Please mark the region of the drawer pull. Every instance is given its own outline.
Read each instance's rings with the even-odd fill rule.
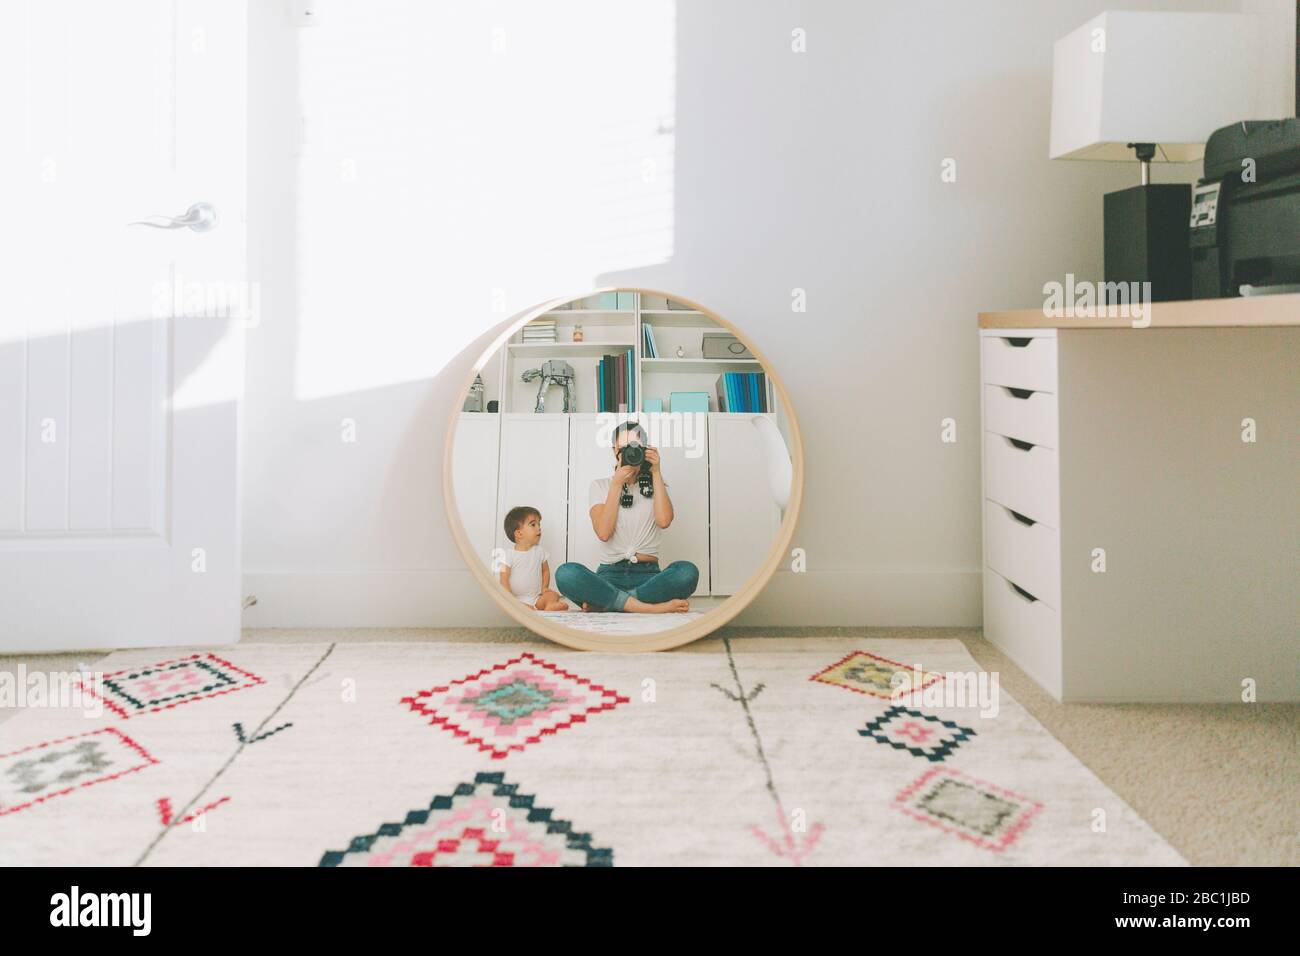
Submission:
[[[1014,447],[1022,451],[1029,451],[1037,446],[1033,443],[1022,440],[1004,436],[1009,443]]]
[[[1035,603],[1039,600],[1034,595],[1024,589],[1013,583],[1008,581],[1009,586],[1021,597],[1029,603]]]
[[[1003,506],[1013,519],[1022,524],[1029,526],[1037,525],[1037,521],[1010,508]]]
[[[1002,340],[1012,347],[1017,348],[1022,348],[1026,347],[1033,341],[1032,337],[1002,337]]]
[[[1007,386],[1003,386],[1004,390],[1011,396],[1018,399],[1029,399],[1034,394],[1034,390]]]

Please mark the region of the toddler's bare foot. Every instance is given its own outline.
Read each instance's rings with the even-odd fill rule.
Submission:
[[[569,606],[557,591],[548,589],[542,592],[534,606],[538,611],[554,611],[567,610]]]
[[[688,601],[684,599],[672,599],[665,602],[654,604],[643,602],[634,597],[630,597],[624,607],[624,611],[639,613],[665,613],[684,612],[689,609]]]

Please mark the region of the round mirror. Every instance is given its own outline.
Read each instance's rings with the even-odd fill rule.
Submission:
[[[516,620],[549,639],[580,649],[658,651],[703,637],[739,613],[760,591],[788,553],[802,492],[803,460],[799,431],[786,391],[769,363],[733,324],[695,302],[649,289],[614,289],[536,307],[517,318],[477,364],[452,413],[443,474],[449,523],[470,569],[496,603]]]

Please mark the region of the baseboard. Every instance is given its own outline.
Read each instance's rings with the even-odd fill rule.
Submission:
[[[737,625],[754,626],[982,627],[982,573],[978,569],[967,571],[864,571],[842,570],[795,572],[783,571],[776,573],[761,594],[733,621]]]
[[[467,570],[398,570],[371,572],[281,572],[249,571],[244,574],[244,594],[257,597],[257,604],[244,610],[243,627],[503,627],[514,623],[488,600]],[[835,571],[778,572],[757,599],[731,623],[743,626],[892,626],[978,627],[982,621],[982,581],[980,571],[922,571],[900,572],[839,570]]]

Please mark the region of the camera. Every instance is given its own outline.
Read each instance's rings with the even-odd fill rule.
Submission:
[[[640,466],[644,468],[646,462],[645,453],[645,447],[636,443],[630,442],[619,450],[619,459],[621,464],[627,466]]]
[[[620,465],[638,467],[636,482],[640,493],[645,499],[653,496],[652,468],[646,457],[646,447],[637,442],[631,441],[618,450],[618,458]],[[633,505],[634,499],[625,483],[620,499],[620,505],[625,508]]]

